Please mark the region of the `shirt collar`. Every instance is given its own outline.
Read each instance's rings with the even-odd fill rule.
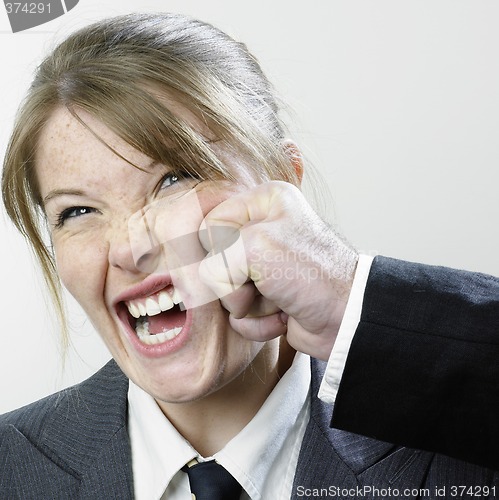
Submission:
[[[268,473],[277,459],[288,435],[295,430],[297,418],[307,399],[310,382],[310,357],[297,352],[292,365],[278,383],[256,415],[238,435],[213,457],[233,475],[252,498],[259,498],[264,488]],[[130,380],[128,397],[129,403],[129,427],[134,478],[134,487],[138,498],[143,497],[140,493],[146,491],[154,495],[147,498],[160,498],[173,477],[183,465],[194,458],[201,458],[188,441],[183,438],[163,414],[153,398]]]
[[[128,398],[129,419],[128,424],[132,454],[133,481],[137,498],[160,498],[175,474],[188,462],[198,455],[189,442],[182,437],[162,412],[152,396],[130,381],[129,385]]]

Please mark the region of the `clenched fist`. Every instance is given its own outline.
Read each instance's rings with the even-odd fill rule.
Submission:
[[[291,347],[320,359],[328,359],[342,320],[351,288],[359,255],[321,219],[310,206],[299,189],[291,184],[279,181],[271,181],[225,200],[208,213],[201,226],[199,236],[202,244],[209,254],[200,267],[200,278],[214,291],[230,314],[230,323],[235,330],[248,339],[264,341],[285,334]],[[234,228],[232,235],[226,228]]]

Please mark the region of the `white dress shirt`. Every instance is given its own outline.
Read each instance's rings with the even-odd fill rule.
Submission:
[[[179,470],[194,457],[200,461],[214,459],[228,470],[244,489],[241,499],[261,500],[289,500],[301,444],[309,418],[310,357],[298,352],[292,365],[279,382],[258,412],[245,428],[212,457],[200,457],[196,450],[178,432],[163,414],[153,398],[130,381],[128,394],[129,408],[129,419],[128,424],[132,454],[132,465],[136,500],[191,500],[191,496],[187,474]]]
[[[135,499],[140,500],[192,500],[187,475],[179,469],[194,458],[200,461],[215,459],[231,473],[243,487],[242,500],[290,500],[300,448],[310,415],[310,357],[298,352],[291,367],[279,382],[256,415],[238,435],[212,457],[201,457],[191,445],[178,432],[163,414],[154,399],[148,394],[130,381],[128,394],[129,410],[128,424],[131,446]],[[364,293],[373,257],[360,255],[352,289],[342,322],[327,367],[318,396],[327,403],[334,403],[352,340],[360,318]]]
[[[346,362],[351,343],[360,320],[364,294],[373,259],[373,256],[360,255],[356,270],[355,277],[347,305],[336,340],[329,358],[327,368],[322,381],[318,395],[320,399],[329,404],[334,404]]]

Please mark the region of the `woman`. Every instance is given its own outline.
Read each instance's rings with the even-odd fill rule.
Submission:
[[[42,63],[17,120],[6,157],[3,178],[3,197],[10,217],[33,246],[62,316],[58,279],[81,304],[115,360],[82,385],[4,417],[2,423],[0,496],[4,498],[188,498],[191,490],[200,498],[290,498],[333,494],[329,488],[343,488],[336,496],[365,496],[354,487],[413,488],[439,486],[435,478],[445,470],[444,484],[469,476],[488,485],[492,476],[478,467],[457,468],[449,458],[431,465],[432,456],[328,429],[331,411],[316,398],[323,365],[308,358],[328,359],[347,301],[358,257],[311,209],[298,190],[303,172],[302,158],[294,143],[286,139],[271,86],[246,48],[211,26],[179,15],[129,15],[100,22],[69,37]],[[225,475],[216,464],[222,465],[235,480],[232,493],[199,493],[196,472],[207,470],[202,486]],[[46,222],[53,255],[42,228]]]

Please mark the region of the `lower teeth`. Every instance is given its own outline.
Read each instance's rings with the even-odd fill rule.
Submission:
[[[172,339],[178,335],[182,329],[182,327],[176,327],[172,329],[156,334],[149,334],[149,325],[148,321],[146,317],[141,317],[137,320],[135,330],[141,342],[148,345],[158,344]]]

